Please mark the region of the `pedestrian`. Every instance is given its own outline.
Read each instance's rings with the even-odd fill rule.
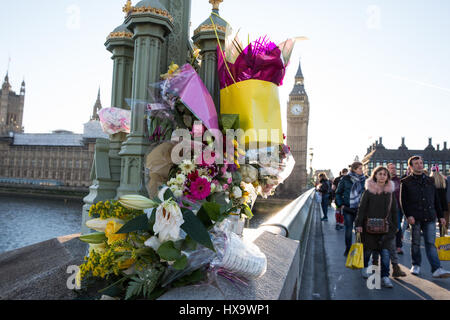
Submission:
[[[397,231],[395,236],[392,240],[390,250],[390,257],[393,269],[392,277],[395,278],[402,277],[406,277],[406,273],[402,271],[399,265],[399,260],[398,256],[399,254],[403,255],[403,232],[402,228],[403,214],[400,207],[400,185],[401,181],[397,174],[397,170],[395,164],[389,163],[387,167],[390,175],[390,178],[394,185],[394,195],[396,203],[397,211],[396,215],[397,221]]]
[[[437,191],[438,196],[442,211],[447,215],[448,209],[449,211],[448,204],[448,197],[447,199],[448,186],[446,180],[446,179],[439,171],[439,167],[437,166],[433,166],[432,171],[430,176],[433,180]],[[448,217],[445,219],[447,217],[443,216],[446,221],[445,225],[440,224],[440,233],[441,237],[442,237],[446,236],[442,229],[444,228],[447,229]]]
[[[390,273],[390,251],[394,242],[395,236],[398,229],[397,205],[394,194],[395,186],[390,179],[389,171],[384,167],[377,167],[373,172],[371,177],[366,181],[365,186],[366,190],[363,194],[361,199],[357,216],[355,221],[356,231],[361,234],[361,238],[364,250],[364,268],[361,273],[366,280],[369,276],[367,272],[368,264],[371,254],[377,252],[381,257],[381,274],[382,286],[389,288],[394,287],[389,277]],[[387,222],[386,231],[380,234],[373,234],[368,228],[368,219],[376,219]]]
[[[340,181],[342,177],[348,174],[348,170],[349,169],[345,168],[340,172],[339,176],[333,181],[332,189],[333,191],[333,196],[335,201],[336,207],[335,214],[336,226],[336,230],[340,230],[344,229],[344,215],[340,208],[336,203],[336,191]]]
[[[336,204],[344,215],[345,239],[345,244],[346,248],[344,254],[347,257],[352,244],[354,223],[362,194],[365,190],[365,183],[366,179],[363,173],[363,166],[361,162],[354,162],[350,167],[350,173],[347,175],[342,177],[338,185],[336,192]]]
[[[326,173],[323,172],[319,174],[319,183],[317,187],[318,192],[320,192],[322,199],[321,204],[323,213],[323,217],[320,221],[328,221],[328,214],[327,216],[331,189],[331,183],[328,178],[326,174]]]
[[[394,163],[389,163],[387,166],[388,169],[391,177],[391,181],[395,184],[395,189],[394,193],[397,205],[398,213],[397,211],[398,223],[398,231],[396,234],[396,253],[399,254],[403,255],[404,253],[402,249],[403,247],[403,231],[401,226],[403,221],[403,214],[400,207],[400,184],[401,180],[398,176],[397,173],[397,169]]]
[[[401,180],[400,195],[400,201],[402,210],[407,218],[411,228],[411,250],[412,264],[411,273],[415,275],[419,275],[421,270],[421,251],[420,247],[421,239],[421,230],[423,233],[426,255],[430,264],[433,278],[446,278],[450,277],[450,272],[442,268],[435,245],[436,231],[436,220],[438,219],[444,226],[446,222],[444,218],[434,181],[429,177],[424,174],[423,159],[419,156],[413,156],[408,160],[408,164],[413,174]]]

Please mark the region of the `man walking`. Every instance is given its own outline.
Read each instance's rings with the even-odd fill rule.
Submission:
[[[408,166],[410,167],[412,174],[401,180],[400,193],[400,197],[401,207],[411,226],[412,243],[411,248],[412,264],[411,273],[415,275],[420,275],[421,257],[420,243],[421,241],[421,231],[423,232],[426,254],[432,269],[432,276],[435,278],[446,278],[450,277],[450,272],[442,268],[435,245],[436,231],[436,221],[438,217],[444,226],[445,222],[435,186],[431,178],[424,174],[423,159],[419,156],[413,156],[408,161]]]
[[[340,207],[336,205],[335,217],[336,221],[336,230],[340,230],[344,229],[344,215]],[[348,169],[344,168],[340,173],[339,177],[335,179],[334,179],[332,187],[333,194],[333,198],[335,201],[337,187],[342,178],[348,174]]]

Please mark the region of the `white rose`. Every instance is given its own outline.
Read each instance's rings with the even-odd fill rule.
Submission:
[[[177,203],[172,200],[163,202],[157,209],[156,212],[156,220],[154,225],[153,230],[158,236],[160,242],[172,241],[176,241],[181,239],[180,234],[181,227],[184,223],[183,215]]]
[[[178,174],[176,178],[176,181],[178,185],[182,185],[184,184],[186,180],[186,176],[182,174]]]
[[[217,187],[216,184],[212,183],[211,186],[211,193],[215,193]]]
[[[173,186],[178,184],[178,180],[174,178],[172,178],[172,180],[171,178],[167,184],[169,187]]]
[[[144,243],[145,246],[153,248],[156,252],[158,250],[161,245],[161,243],[158,238],[154,236],[150,238]]]
[[[242,191],[240,187],[233,187],[232,193],[234,198],[238,199],[242,197]]]
[[[179,189],[175,191],[174,192],[174,196],[178,199],[182,197],[183,195],[183,191]]]

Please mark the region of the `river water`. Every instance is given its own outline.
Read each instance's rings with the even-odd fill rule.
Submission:
[[[80,233],[81,227],[82,201],[68,200],[66,203],[63,199],[45,198],[40,198],[28,196],[12,196],[0,195],[0,253],[16,249],[51,239],[56,237]],[[254,212],[255,216],[246,226],[252,228],[256,228],[276,212],[278,208],[273,207],[269,212]]]
[[[69,200],[66,202],[62,199],[10,196],[0,195],[0,253],[12,250],[61,236],[80,233],[81,225],[82,201]]]

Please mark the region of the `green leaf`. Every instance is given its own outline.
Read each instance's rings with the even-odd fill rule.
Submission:
[[[138,280],[140,282],[132,281],[130,282],[127,289],[125,299],[128,300],[129,300],[134,297],[141,295],[143,290],[144,284],[142,281]]]
[[[207,229],[214,225],[213,224],[206,211],[201,208],[203,207],[200,207],[198,212],[196,216],[200,221]],[[184,216],[185,213],[192,213],[192,211],[188,209],[184,208],[181,209]]]
[[[171,241],[167,241],[160,246],[157,252],[159,256],[163,259],[167,261],[175,261],[181,258],[181,251],[175,248],[174,243]]]
[[[213,194],[213,195],[211,198],[212,202],[214,202],[220,205],[220,214],[224,214],[228,212],[233,206],[233,205],[232,201],[228,201],[228,202],[225,200],[226,196],[224,192],[220,192],[220,193]]]
[[[152,209],[152,214],[151,212],[150,219],[148,221],[148,230],[149,230],[151,235],[155,235],[154,234],[153,228],[156,221],[156,209]]]
[[[194,241],[190,236],[186,236],[186,237],[183,242],[181,250],[184,251],[193,251],[197,249],[197,242]]]
[[[210,249],[215,252],[215,250],[211,240],[208,232],[204,225],[197,216],[195,216],[192,212],[188,211],[184,211],[183,216],[185,223],[181,227],[191,238],[200,244]]]
[[[146,214],[143,214],[130,221],[123,226],[116,234],[125,234],[138,231],[145,231],[149,230],[149,222]]]
[[[172,198],[174,199],[175,198],[173,194],[173,193],[169,187],[164,193],[164,200],[166,201]]]
[[[204,280],[206,277],[206,272],[203,270],[199,269],[188,275],[172,283],[173,288],[174,287],[181,287],[197,283]]]
[[[220,209],[220,205],[216,203],[211,202],[207,202],[203,204],[202,209],[206,212],[210,219],[214,221],[218,221],[220,218],[220,213],[221,215]]]
[[[240,125],[240,121],[239,116],[238,114],[222,114],[220,118],[221,118],[222,127],[224,130],[235,129],[235,130],[239,129]]]
[[[174,264],[173,263],[173,268],[180,271],[186,268],[188,261],[187,256],[183,255],[182,256],[182,257],[176,260]]]

